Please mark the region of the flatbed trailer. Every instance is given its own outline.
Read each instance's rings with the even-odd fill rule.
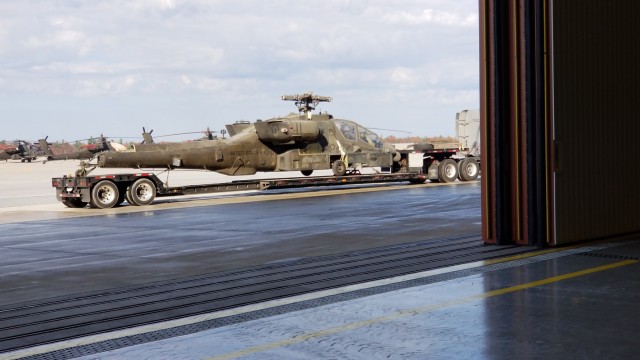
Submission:
[[[382,168],[383,171],[392,173],[399,172],[420,173],[425,175],[425,178],[433,182],[441,182],[446,183],[456,181],[472,181],[477,179],[480,173],[480,157],[472,155],[468,148],[462,148],[455,144],[450,143],[436,146],[430,144],[414,144],[412,147],[398,151],[399,158],[397,162],[397,166],[393,168]]]
[[[56,190],[56,198],[66,206],[72,208],[83,208],[88,204],[94,208],[109,208],[120,205],[126,201],[129,205],[140,206],[151,204],[158,197],[240,191],[253,190],[265,190],[319,186],[335,186],[353,184],[381,183],[398,182],[424,183],[427,179],[424,173],[382,173],[366,175],[330,176],[315,177],[283,178],[235,181],[224,183],[203,184],[168,187],[155,174],[148,172],[141,172],[130,174],[115,174],[88,176],[67,176],[52,178],[52,185]]]

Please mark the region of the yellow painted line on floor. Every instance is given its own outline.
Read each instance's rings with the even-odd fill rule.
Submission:
[[[399,311],[388,315],[378,317],[351,323],[331,328],[299,335],[292,338],[282,340],[256,346],[235,352],[209,358],[211,360],[218,360],[231,359],[258,353],[281,347],[287,346],[306,341],[314,338],[318,338],[386,322],[394,321],[402,318],[431,312],[475,301],[515,292],[539,286],[579,277],[624,266],[638,263],[638,260],[626,260],[610,264],[591,268],[527,283],[496,290],[490,291],[437,304],[433,304],[421,307]]]
[[[560,252],[576,248],[582,247],[585,245],[580,245],[576,246],[564,247],[556,248],[552,248],[541,250],[535,250],[530,252],[504,257],[496,258],[498,259],[484,260],[482,261],[482,265],[486,266],[510,261],[514,261],[519,260],[550,253]]]

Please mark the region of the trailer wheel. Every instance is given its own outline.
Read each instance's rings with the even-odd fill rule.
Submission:
[[[91,207],[98,208],[111,208],[116,205],[119,197],[119,192],[118,188],[112,181],[106,180],[102,180],[93,187],[91,191],[91,198],[90,203]]]
[[[461,181],[471,181],[477,179],[479,174],[479,166],[477,162],[474,158],[465,158],[458,163],[458,168],[459,172],[458,177]]]
[[[154,200],[156,195],[156,187],[154,183],[150,180],[146,178],[142,178],[137,180],[129,187],[128,192],[128,196],[127,201],[131,200],[132,205],[142,206],[151,204]]]
[[[62,204],[70,208],[82,208],[86,206],[88,202],[85,202],[79,199],[73,198],[66,198],[62,200],[61,199]]]
[[[125,192],[125,199],[129,205],[136,206],[137,206],[134,202],[133,204],[133,200],[131,200],[130,193],[130,187],[128,187]]]
[[[302,175],[306,176],[310,176],[313,172],[313,170],[301,170]]]
[[[332,166],[332,170],[335,176],[344,176],[346,173],[346,167],[347,169],[345,162],[341,160],[337,160],[333,162]]]
[[[455,161],[456,160],[450,159],[446,159],[439,163],[438,170],[438,178],[439,182],[443,182],[446,183],[455,181],[458,175],[458,166]]]

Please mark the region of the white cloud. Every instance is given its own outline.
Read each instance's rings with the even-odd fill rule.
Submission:
[[[108,105],[120,100],[136,106],[133,99],[163,98],[164,117],[174,108],[185,117],[207,117],[200,112],[215,110],[220,117],[232,119],[273,116],[292,110],[278,100],[280,94],[313,91],[334,97],[335,101],[323,109],[350,112],[348,107],[374,109],[363,122],[384,122],[382,106],[401,114],[407,103],[428,101],[427,111],[455,115],[456,101],[461,109],[477,106],[478,69],[477,14],[475,0],[402,0],[391,2],[380,0],[329,0],[311,5],[305,2],[248,0],[235,2],[220,0],[108,0],[97,2],[60,1],[56,3],[26,0],[0,3],[0,92],[20,104],[22,99],[29,99],[28,106],[0,111],[0,117],[22,119],[33,123],[41,120],[33,109],[39,107],[37,100],[55,96],[57,105],[78,103],[78,97],[101,105],[118,121],[128,121],[121,107]],[[149,104],[141,104],[136,113],[145,114]],[[247,99],[262,106],[246,107]],[[191,103],[187,111],[179,103]],[[405,114],[404,119],[412,119],[413,115]],[[415,127],[424,126],[416,120]]]
[[[34,65],[30,68],[35,72],[40,73],[65,75],[94,74],[99,74],[103,75],[108,74],[117,74],[129,71],[134,69],[134,66],[130,64],[106,64],[98,62],[80,62],[76,63],[54,62],[54,63]]]
[[[76,93],[85,96],[110,95],[126,94],[130,92],[132,88],[136,85],[137,81],[136,76],[127,76],[102,80],[93,79],[79,80],[76,84]]]
[[[201,91],[208,92],[212,92],[219,91],[223,89],[228,85],[225,81],[218,79],[210,77],[191,77],[183,75],[179,77],[180,82],[184,88]]]
[[[473,13],[463,13],[435,10],[437,9],[423,9],[422,11],[416,12],[399,11],[387,12],[379,11],[378,15],[385,21],[393,23],[400,23],[409,25],[434,24],[448,26],[460,26],[462,27],[477,26],[478,22],[477,12]],[[373,13],[377,12],[375,9]]]
[[[60,48],[67,48],[78,55],[85,55],[91,51],[93,45],[91,40],[84,34],[80,32],[71,30],[64,30],[53,33],[53,34],[40,37],[33,36],[29,37],[25,43],[26,47],[41,48],[47,47]]]
[[[400,68],[396,68],[391,71],[390,79],[394,82],[401,84],[413,84],[420,79],[413,73],[413,71],[407,68]]]
[[[126,1],[123,4],[132,9],[140,11],[141,10],[170,10],[176,8],[176,1],[172,0],[132,0]]]

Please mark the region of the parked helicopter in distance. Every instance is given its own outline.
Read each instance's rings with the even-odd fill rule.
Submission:
[[[149,142],[133,145],[131,149],[123,151],[104,151],[97,156],[97,166],[104,168],[138,168],[201,169],[209,170],[232,176],[243,175],[251,175],[257,172],[292,171],[300,171],[308,177],[315,170],[331,169],[336,176],[354,173],[365,167],[387,167],[398,166],[400,155],[393,146],[385,145],[376,134],[363,126],[351,120],[339,119],[325,112],[311,113],[320,102],[330,102],[332,98],[311,93],[282,96],[282,100],[295,102],[299,112],[266,120],[258,120],[254,123],[244,122],[227,125],[228,138],[179,143],[155,143]],[[87,167],[92,164],[83,164]]]
[[[115,150],[114,144],[110,142],[101,134],[99,144],[92,148],[87,148],[80,150],[66,153],[54,154],[50,147],[52,144],[47,142],[47,138],[39,140],[39,146],[45,154],[47,158],[45,161],[67,160],[75,159],[84,160],[93,158],[99,153],[104,151]]]
[[[19,160],[22,162],[30,162],[35,160],[39,155],[40,149],[35,145],[28,141],[24,140],[15,140],[15,147],[8,148],[1,152],[0,153],[0,160]]]

